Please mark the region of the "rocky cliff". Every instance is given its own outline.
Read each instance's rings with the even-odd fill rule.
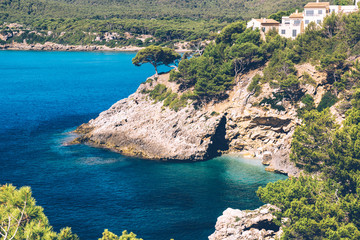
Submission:
[[[195,110],[193,106],[189,105],[176,112],[168,108],[164,108],[162,102],[155,103],[143,90],[151,88],[156,85],[148,82],[140,86],[136,92],[127,98],[116,103],[108,110],[102,113],[95,119],[79,127],[76,132],[84,134],[74,141],[89,143],[92,145],[107,148],[121,153],[125,155],[133,156],[150,159],[165,160],[188,160],[192,161],[205,160],[218,155],[220,151],[226,150],[225,135],[226,118],[224,114],[215,116],[211,116],[206,109],[201,109]],[[176,85],[167,82],[168,75],[161,75],[157,81],[157,83],[167,84],[168,87],[176,88]]]
[[[256,74],[262,74],[262,68],[252,71],[238,79],[233,90],[229,92],[229,98],[223,102],[211,103],[196,110],[189,100],[187,107],[183,107],[176,111],[164,106],[162,101],[156,102],[147,93],[158,84],[162,84],[173,91],[181,94],[177,84],[168,81],[169,74],[163,74],[155,81],[148,81],[142,84],[134,94],[114,104],[110,109],[103,112],[95,119],[79,127],[77,131],[81,136],[75,139],[74,143],[85,143],[110,149],[126,155],[159,160],[187,160],[194,161],[205,160],[223,153],[235,153],[263,159],[263,164],[268,165],[267,170],[291,175],[298,175],[299,171],[289,159],[291,139],[296,126],[300,123],[296,111],[299,106],[294,106],[284,99],[275,104],[283,106],[280,110],[275,110],[268,104],[261,101],[266,98],[273,98],[274,90],[267,84],[263,85],[261,94],[257,96],[247,91],[247,87]],[[302,86],[302,91],[313,96],[318,105],[326,87],[321,84],[325,77],[325,75],[316,71],[315,67],[309,64],[297,65],[300,79],[305,71],[314,79],[314,83]]]

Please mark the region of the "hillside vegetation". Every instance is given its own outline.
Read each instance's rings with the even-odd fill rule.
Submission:
[[[61,229],[59,233],[55,232],[50,224],[48,219],[45,215],[42,207],[36,204],[36,200],[32,197],[32,193],[30,187],[23,187],[19,189],[10,184],[5,185],[0,185],[0,234],[2,240],[24,240],[22,239],[33,240],[79,240],[78,236],[71,231],[71,228],[67,227]],[[143,240],[136,237],[135,233],[128,233],[127,231],[123,231],[120,237],[105,229],[102,235],[104,236],[98,240]]]
[[[279,0],[275,1],[269,0],[254,0],[250,1],[244,0],[209,0],[205,1],[189,0],[153,0],[151,1],[143,0],[134,1],[124,0],[36,0],[3,0],[0,4],[1,13],[0,18],[3,20],[7,19],[12,21],[20,19],[27,19],[39,17],[44,18],[60,18],[69,17],[102,19],[117,18],[145,18],[149,19],[154,18],[164,18],[168,17],[175,18],[203,18],[207,19],[214,18],[230,21],[237,19],[248,19],[252,17],[267,16],[272,13],[281,10],[287,10],[293,8],[301,8],[310,0],[302,0],[298,1],[292,0],[288,1],[284,0]]]
[[[119,0],[89,0],[1,0],[0,5],[0,34],[4,35],[3,40],[0,39],[0,44],[15,42],[21,43],[25,41],[29,44],[50,42],[75,45],[88,45],[92,44],[105,45],[112,47],[119,47],[131,45],[142,47],[155,44],[174,48],[174,43],[181,41],[190,41],[200,39],[212,39],[215,33],[220,30],[229,23],[239,20],[247,20],[253,17],[265,17],[277,10],[286,10],[303,7],[310,0],[292,1],[279,0],[275,1],[267,0],[254,0],[250,1],[242,0],[210,0],[206,1],[186,0],[155,0],[151,1],[141,0],[137,1]],[[23,28],[9,28],[8,23],[20,23]]]
[[[263,75],[255,75],[247,90],[261,97],[261,89],[266,83],[273,89],[273,97],[265,98],[259,103],[279,111],[285,111],[282,103],[287,102],[297,109],[297,115],[302,121],[293,134],[290,158],[303,172],[302,176],[272,183],[258,190],[258,195],[263,202],[278,206],[281,210],[277,215],[277,224],[283,227],[282,239],[360,239],[360,233],[360,126],[360,64],[359,60],[360,54],[360,11],[347,15],[331,15],[326,18],[321,27],[313,23],[308,26],[305,33],[300,35],[294,40],[282,38],[275,32],[270,32],[266,37],[266,41],[261,41],[259,32],[246,29],[243,22],[233,23],[224,28],[213,43],[207,46],[203,52],[180,62],[178,69],[171,72],[171,80],[179,83],[182,90],[193,97],[198,105],[202,105],[212,101],[217,102],[227,98],[227,92],[233,88],[236,76],[241,78],[242,74],[260,66],[264,66]],[[295,65],[310,63],[327,77],[320,83],[315,82],[309,74],[299,73]],[[319,104],[315,105],[313,97],[305,92],[306,85],[313,85],[326,89]],[[346,118],[340,126],[329,109],[333,106],[333,111]]]

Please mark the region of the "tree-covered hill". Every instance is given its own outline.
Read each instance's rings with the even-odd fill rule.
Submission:
[[[284,0],[278,0],[274,1],[270,0],[208,0],[204,1],[192,0],[139,0],[137,1],[123,0],[28,0],[2,0],[0,3],[0,20],[8,20],[29,19],[39,17],[44,18],[48,17],[57,18],[64,17],[95,18],[106,19],[114,17],[125,18],[162,18],[166,17],[195,18],[216,18],[229,21],[236,19],[248,19],[252,17],[266,16],[279,10],[287,10],[293,8],[302,8],[309,0],[292,0],[288,1]]]

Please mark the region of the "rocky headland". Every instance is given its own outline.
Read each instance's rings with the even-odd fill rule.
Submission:
[[[125,99],[118,101],[109,109],[103,112],[96,118],[78,127],[75,132],[80,135],[71,144],[79,144],[83,143],[112,150],[125,155],[157,160],[199,161],[209,159],[222,154],[237,154],[254,158],[261,158],[267,170],[298,177],[300,171],[290,159],[291,140],[296,127],[302,122],[297,116],[297,110],[301,107],[301,103],[295,106],[283,99],[275,104],[283,106],[282,111],[274,109],[269,104],[262,102],[265,98],[274,99],[274,89],[268,84],[263,84],[261,94],[257,95],[247,90],[249,85],[256,74],[262,75],[263,67],[249,72],[236,80],[236,84],[232,90],[228,92],[229,97],[225,101],[207,104],[201,107],[195,107],[189,99],[187,105],[176,111],[164,105],[164,101],[156,101],[148,94],[159,84],[164,85],[174,93],[181,95],[178,84],[169,81],[169,74],[163,74],[156,78],[152,77],[138,87],[136,92]],[[255,211],[244,211],[228,209],[218,219],[216,230],[209,238],[210,240],[261,239],[278,239],[281,234],[281,228],[277,227],[272,221],[274,217],[273,212],[279,210],[275,206],[265,205]],[[313,96],[315,104],[319,104],[323,95],[330,87],[326,83],[326,74],[318,71],[309,63],[296,66],[299,79],[310,76],[313,82],[301,85],[301,92]],[[330,109],[338,122],[342,122],[345,116],[341,107],[341,100]]]
[[[164,106],[162,101],[156,102],[147,94],[158,84],[163,84],[173,92],[181,94],[179,87],[176,83],[168,81],[169,74],[160,75],[158,79],[143,83],[134,94],[116,103],[109,109],[103,112],[96,118],[78,127],[76,132],[81,135],[72,142],[75,143],[86,143],[94,146],[106,148],[126,155],[158,160],[176,160],[195,161],[206,160],[224,153],[240,154],[244,156],[263,158],[263,164],[268,165],[267,170],[294,176],[299,175],[299,170],[289,159],[291,138],[296,126],[301,123],[296,113],[297,107],[284,100],[279,102],[285,109],[281,111],[270,108],[269,104],[260,103],[262,99],[272,97],[274,91],[267,83],[263,86],[261,94],[257,96],[246,90],[255,74],[262,74],[262,69],[257,69],[237,79],[236,86],[229,93],[229,98],[223,102],[211,103],[199,108],[194,108],[189,99],[187,106],[176,111]],[[313,96],[317,105],[320,101],[322,94],[326,91],[326,86],[321,84],[325,78],[325,74],[316,71],[315,67],[309,64],[297,65],[298,73],[307,72],[317,83],[302,85],[302,91]],[[340,122],[343,116],[336,112],[336,104],[332,109]],[[299,79],[303,76],[299,73]]]

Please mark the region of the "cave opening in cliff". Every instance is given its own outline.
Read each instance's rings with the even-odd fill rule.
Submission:
[[[251,225],[251,226],[244,228],[243,232],[244,231],[250,230],[251,228],[260,229],[258,230],[265,229],[267,231],[271,230],[275,232],[278,232],[280,229],[280,227],[273,222],[266,219],[265,220],[257,222],[257,223]]]
[[[208,149],[207,153],[207,157],[208,159],[220,156],[223,151],[227,151],[229,148],[229,143],[225,136],[226,136],[226,125],[227,121],[226,116],[223,116],[220,121],[216,130],[214,134],[211,138],[211,145],[210,143]]]

